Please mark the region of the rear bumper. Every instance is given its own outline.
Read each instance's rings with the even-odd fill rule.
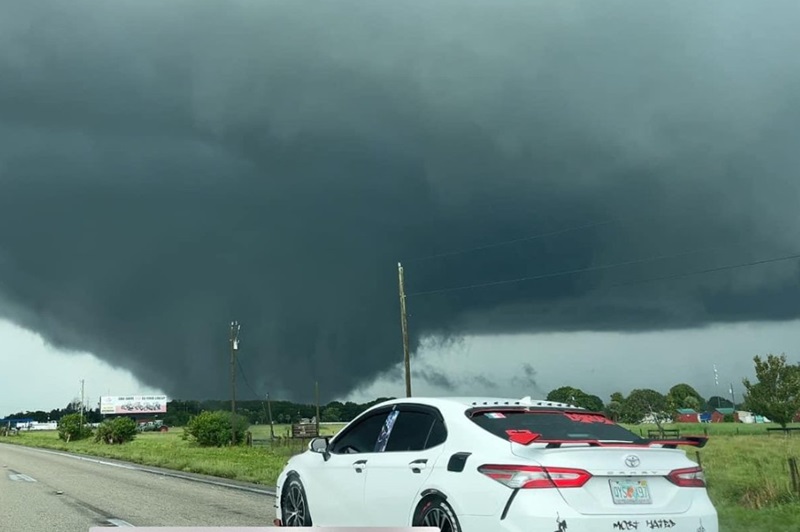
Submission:
[[[664,530],[672,532],[719,532],[717,515],[714,513],[706,516],[693,515],[667,516],[593,516],[562,514],[555,516],[543,516],[522,518],[518,516],[509,517],[501,521],[498,517],[478,516],[459,516],[464,532],[496,531],[501,532],[529,532],[533,530],[540,530],[544,532],[604,532]]]
[[[564,502],[562,498],[555,493],[542,493],[537,494],[536,498],[524,501],[519,497],[508,506],[505,517],[500,513],[490,516],[458,515],[464,532],[481,532],[490,530],[501,532],[529,532],[533,530],[540,530],[544,532],[605,532],[662,530],[673,532],[719,532],[717,512],[709,499],[703,495],[697,497],[688,511],[679,514],[669,513],[660,514],[656,513],[639,515],[621,512],[614,515],[590,515],[578,513]]]

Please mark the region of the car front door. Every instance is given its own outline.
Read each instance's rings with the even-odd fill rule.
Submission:
[[[328,450],[330,454],[327,461],[320,453],[319,462],[306,486],[310,513],[315,526],[363,526],[364,516],[364,492],[366,484],[366,468],[375,454],[374,450],[388,410],[383,409],[368,414],[343,430],[330,443]]]
[[[446,429],[442,417],[435,409],[420,405],[404,405],[399,406],[386,417],[379,441],[378,452],[370,458],[365,487],[365,506],[369,511],[369,521],[361,526],[407,527],[411,525],[411,515],[418,495],[430,475],[434,465],[443,452],[443,444],[446,439]]]

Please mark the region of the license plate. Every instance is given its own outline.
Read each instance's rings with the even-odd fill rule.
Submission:
[[[646,480],[609,480],[612,497],[614,504],[652,504],[651,494]]]

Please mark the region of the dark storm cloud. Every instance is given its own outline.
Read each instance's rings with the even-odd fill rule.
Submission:
[[[798,121],[800,114],[798,3],[771,1],[769,10],[753,2],[380,2],[157,2],[5,2],[0,15],[0,312],[61,347],[89,351],[177,397],[225,395],[227,322],[235,318],[243,323],[241,361],[254,388],[309,398],[315,377],[330,396],[346,392],[401,360],[395,264],[403,259],[410,293],[544,274],[720,246],[676,258],[520,283],[408,297],[413,347],[427,335],[568,330],[635,330],[701,326],[714,322],[797,317],[797,265],[783,263],[665,282],[607,288],[615,284],[798,252]],[[413,258],[604,220],[610,224],[500,247],[425,261]]]

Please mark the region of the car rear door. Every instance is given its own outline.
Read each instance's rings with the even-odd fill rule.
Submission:
[[[423,405],[402,404],[389,414],[379,440],[378,451],[370,460],[366,477],[365,496],[365,507],[369,513],[367,522],[363,526],[409,526],[414,505],[434,466],[442,454],[447,436],[447,430],[441,414],[434,408]]]

